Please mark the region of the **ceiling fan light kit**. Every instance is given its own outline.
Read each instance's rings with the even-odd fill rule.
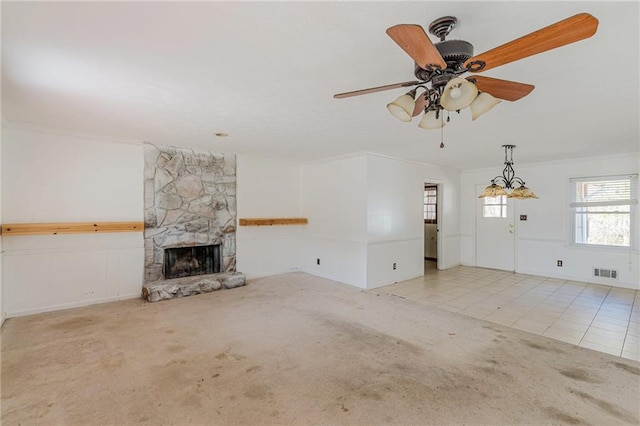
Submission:
[[[473,121],[490,110],[502,100],[515,101],[527,95],[534,89],[534,85],[481,76],[461,77],[465,73],[477,73],[591,37],[597,30],[599,20],[587,13],[580,13],[480,54],[474,56],[472,43],[462,40],[446,40],[447,35],[458,25],[457,17],[447,16],[434,20],[428,27],[429,32],[441,40],[434,44],[420,25],[402,24],[388,28],[386,32],[392,40],[408,54],[415,62],[414,74],[417,80],[333,95],[339,99],[403,87],[415,86],[414,90],[386,105],[392,115],[404,122],[410,122],[413,116],[424,114],[417,127],[424,129],[438,129],[444,126],[442,110],[459,111],[470,106]],[[416,98],[418,88],[423,90]]]
[[[423,129],[437,129],[441,128],[445,125],[444,120],[443,114],[438,114],[438,111],[434,110],[430,110],[425,113],[417,126]]]
[[[398,97],[392,103],[387,104],[387,108],[392,115],[401,121],[406,122],[410,122],[412,118],[413,113],[415,106],[415,100],[416,89],[413,89],[405,94]]]
[[[478,89],[476,85],[463,78],[458,77],[450,80],[444,88],[440,96],[440,106],[447,111],[458,111],[470,106],[478,94]]]
[[[495,106],[501,102],[500,100],[485,92],[481,92],[473,101],[470,106],[472,120],[476,120],[478,117],[492,109]]]

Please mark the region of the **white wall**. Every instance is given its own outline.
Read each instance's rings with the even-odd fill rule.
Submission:
[[[248,218],[301,217],[300,200],[300,165],[296,163],[256,159],[245,156],[237,156],[237,206],[238,218]],[[238,226],[236,235],[237,245],[237,270],[252,278],[260,276],[280,274],[297,270],[300,263],[300,236],[303,225],[287,226]]]
[[[364,288],[378,286],[423,274],[422,195],[424,181],[444,183],[442,213],[446,219],[442,227],[444,267],[457,266],[459,249],[457,207],[459,179],[457,172],[370,154],[358,154],[352,157],[323,161],[304,165],[239,156],[237,174],[238,217],[307,217],[310,224],[301,226],[237,227],[237,269],[250,278],[299,270]],[[143,146],[13,125],[3,127],[2,164],[2,217],[5,223],[143,220]],[[141,288],[144,249],[142,235],[135,233],[118,234],[4,237],[2,272],[6,308],[9,316],[20,315],[129,297],[138,297]]]
[[[306,272],[363,288],[372,288],[424,275],[423,193],[425,181],[442,183],[443,193],[442,211],[444,216],[442,231],[444,252],[444,268],[459,264],[459,227],[458,205],[459,172],[438,167],[395,159],[368,153],[352,157],[335,159],[304,165],[301,195],[303,214],[309,217],[310,224],[303,234],[302,268]],[[315,264],[320,258],[320,265]]]
[[[117,221],[143,221],[143,154],[141,145],[131,144],[4,124],[2,150],[2,223]],[[113,233],[107,234],[40,236],[4,236],[3,241],[2,275],[7,315],[13,316],[140,296],[144,254],[142,233]]]
[[[6,311],[4,305],[5,297],[4,299],[4,294],[2,276],[2,266],[4,254],[3,244],[2,246],[3,238],[0,233],[0,326],[2,326],[6,318]],[[2,147],[3,131],[0,131],[0,224],[2,224],[2,159]],[[1,123],[4,127],[5,120],[0,114]]]
[[[420,276],[424,274],[424,226],[423,205],[424,185],[425,181],[441,184],[442,198],[440,225],[443,242],[442,267],[448,268],[459,264],[459,218],[458,211],[459,189],[459,172],[441,167],[395,159],[368,153],[367,208],[368,222],[367,271],[367,287],[372,288]],[[395,262],[396,270],[392,269]]]
[[[368,155],[368,176],[367,221],[368,241],[367,264],[367,286],[371,288],[409,279],[423,275],[424,264],[423,233],[423,203],[424,179],[418,165],[380,156]],[[396,270],[392,269],[395,262]]]
[[[143,177],[144,159],[142,145],[72,135],[50,130],[8,124],[3,126],[2,163],[2,223],[109,221],[143,221]],[[141,233],[116,233],[92,235],[17,236],[3,237],[2,272],[6,308],[9,316],[13,316],[140,296],[143,275],[144,243]],[[299,164],[255,159],[239,155],[237,162],[237,183],[238,217],[300,217],[300,168]],[[237,227],[237,269],[251,278],[288,272],[299,268],[301,244],[300,237],[302,226],[275,226],[271,227]]]
[[[301,206],[302,216],[309,218],[309,224],[305,227],[302,242],[300,261],[301,269],[308,273],[364,288],[367,282],[367,258],[366,254],[367,232],[367,155],[360,155],[353,157],[336,159],[302,165]],[[320,258],[320,266],[316,263]]]
[[[632,173],[638,173],[638,154],[552,162],[532,165],[515,165],[516,174],[526,180],[527,184],[540,198],[536,200],[515,200],[516,218],[523,214],[527,215],[527,221],[516,220],[515,227],[516,272],[568,279],[631,288],[640,288],[639,255],[640,242],[636,233],[636,250],[592,248],[579,248],[570,244],[569,179],[574,177],[601,176]],[[491,178],[501,173],[501,168],[489,169],[465,171],[462,175],[462,220],[461,227],[463,235],[461,253],[463,265],[475,265],[475,184],[488,184]],[[617,281],[592,277],[592,267],[617,269],[620,277]],[[556,260],[563,260],[563,267],[556,267]]]

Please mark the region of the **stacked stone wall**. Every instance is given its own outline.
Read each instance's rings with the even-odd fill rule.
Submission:
[[[165,248],[222,244],[222,260],[221,264],[222,272],[235,272],[236,268],[236,160],[235,155],[201,152],[183,148],[163,147],[145,144],[144,216],[145,220],[145,284],[162,280],[163,257]]]

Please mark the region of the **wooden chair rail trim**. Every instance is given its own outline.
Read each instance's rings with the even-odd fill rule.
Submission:
[[[2,224],[1,231],[3,236],[45,235],[73,234],[90,233],[130,232],[144,232],[144,222],[72,222],[70,223],[32,223]]]
[[[284,225],[303,225],[308,223],[308,218],[242,218],[238,220],[240,226],[261,226]]]

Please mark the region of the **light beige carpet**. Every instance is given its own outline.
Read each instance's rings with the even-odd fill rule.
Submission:
[[[7,320],[2,330],[2,424],[91,425],[118,424],[324,424],[454,424],[485,425],[538,424],[639,424],[640,363],[634,362],[437,309],[373,291],[364,291],[300,273],[252,280],[247,287],[151,304],[133,300]]]

